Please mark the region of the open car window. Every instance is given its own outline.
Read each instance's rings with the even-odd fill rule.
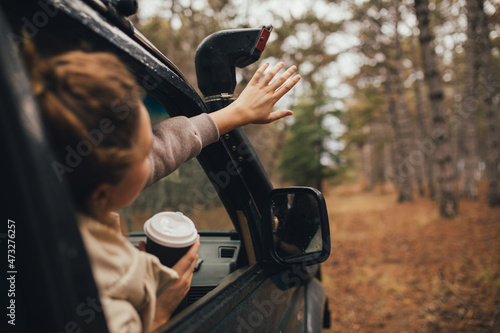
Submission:
[[[156,213],[163,211],[179,211],[192,219],[198,230],[219,230],[226,231],[235,229],[219,197],[217,192],[204,171],[195,158],[185,163],[171,174],[145,189],[137,199],[131,205],[120,210],[121,219],[125,231],[132,232],[142,231],[144,222]],[[145,95],[144,103],[150,114],[152,125],[170,117],[160,103],[151,95]]]

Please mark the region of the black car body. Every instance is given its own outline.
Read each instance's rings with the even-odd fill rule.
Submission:
[[[202,70],[228,72],[214,77],[229,77],[229,82],[205,82],[210,98],[204,101],[184,78],[181,72],[136,30],[125,16],[128,7],[115,5],[121,1],[98,1],[41,0],[33,1],[1,2],[0,15],[0,54],[2,153],[6,195],[6,229],[1,235],[0,242],[8,253],[6,269],[5,321],[10,330],[22,332],[106,332],[107,328],[87,256],[77,226],[75,210],[65,185],[60,183],[50,166],[54,159],[44,131],[19,48],[26,36],[45,44],[48,53],[57,53],[84,44],[91,45],[93,50],[112,52],[125,62],[143,87],[163,105],[170,116],[184,115],[188,117],[218,109],[230,102],[229,96],[234,88],[234,66],[242,67],[260,58],[270,27],[221,33],[208,42],[218,43],[217,38],[251,38],[248,42],[229,56],[224,48],[235,44],[222,42],[222,61],[213,61],[218,54],[206,54],[200,49],[199,80],[203,80]],[[189,294],[178,314],[160,332],[318,332],[329,323],[330,318],[325,289],[321,283],[320,263],[330,254],[330,239],[325,204],[320,192],[306,188],[274,189],[244,131],[238,128],[203,150],[197,160],[211,180],[234,226],[234,231],[202,231],[199,256],[203,261],[195,273]],[[321,243],[314,251],[304,249],[301,254],[285,255],[275,246],[284,228],[273,224],[281,221],[275,210],[279,201],[293,198],[307,198],[312,203],[314,214],[304,210],[309,221],[318,232]],[[301,224],[295,224],[292,238],[305,237]],[[143,233],[132,233],[130,240],[135,243],[144,238]],[[221,187],[218,176],[224,171],[228,178]]]

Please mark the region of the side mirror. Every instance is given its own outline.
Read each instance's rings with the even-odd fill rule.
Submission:
[[[269,205],[263,230],[270,254],[273,260],[279,264],[288,266],[295,264],[310,265],[323,262],[329,257],[331,249],[329,223],[325,200],[321,192],[313,188],[305,187],[291,187],[272,190],[269,197]]]

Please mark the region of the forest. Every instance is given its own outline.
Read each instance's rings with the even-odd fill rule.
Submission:
[[[385,183],[393,184],[397,189],[399,202],[412,201],[417,194],[438,202],[441,215],[447,217],[458,215],[460,198],[475,199],[479,198],[478,181],[488,181],[487,201],[493,206],[500,204],[499,180],[500,137],[498,113],[500,97],[500,2],[496,0],[414,0],[379,0],[375,1],[343,0],[287,1],[283,8],[283,1],[241,0],[177,0],[165,1],[141,0],[139,14],[132,18],[136,26],[177,65],[191,83],[195,84],[194,56],[197,45],[208,35],[219,30],[273,25],[274,29],[261,61],[284,61],[286,65],[296,64],[303,79],[301,83],[279,107],[293,109],[294,117],[272,126],[246,128],[274,184],[312,185],[320,190],[326,184],[335,184],[345,181],[364,181],[368,190]],[[240,90],[249,79],[258,64],[238,71]]]

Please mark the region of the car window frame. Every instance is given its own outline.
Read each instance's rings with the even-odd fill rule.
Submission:
[[[59,5],[63,16],[61,21],[69,21],[76,25],[72,29],[91,35],[86,38],[92,41],[96,41],[94,49],[112,52],[123,60],[139,80],[143,80],[142,85],[149,85],[151,94],[163,104],[172,106],[167,110],[170,116],[184,115],[189,117],[197,115],[208,111],[202,99],[193,88],[164,63],[151,54],[131,37],[110,24],[105,19],[83,3],[64,0],[56,1]],[[238,272],[230,277],[231,281],[216,290],[200,304],[196,304],[190,309],[189,316],[195,315],[199,311],[210,312],[214,309],[224,307],[228,312],[218,312],[216,316],[212,316],[211,321],[230,312],[231,306],[238,303],[246,294],[240,290],[248,290],[258,285],[265,275],[259,263],[262,257],[262,246],[258,224],[261,219],[261,214],[256,204],[256,200],[249,191],[249,186],[240,172],[239,172],[231,177],[230,184],[225,188],[221,188],[219,195],[241,238],[248,256],[248,265],[242,267],[243,271]],[[215,143],[205,148],[197,158],[205,171],[225,172],[229,166],[239,169],[237,156],[232,153],[230,147],[232,138],[245,137],[243,130],[236,130]],[[77,272],[82,270],[91,275],[90,268],[87,261],[79,261]],[[235,292],[240,291],[228,301],[222,302],[226,297],[228,291]],[[61,277],[74,283],[82,280],[66,277]],[[182,324],[183,319],[179,319],[172,327]],[[62,310],[68,303],[58,302]],[[94,324],[98,326],[104,324],[96,320]],[[158,78],[162,79],[161,84],[156,84]],[[75,289],[79,289],[77,285],[73,284]]]

